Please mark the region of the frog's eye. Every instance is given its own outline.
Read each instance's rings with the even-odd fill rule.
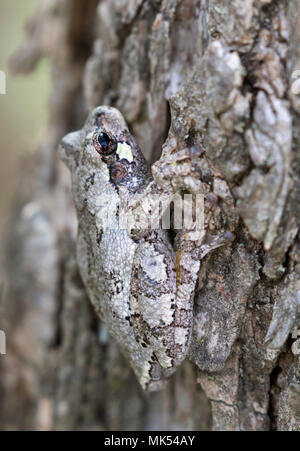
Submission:
[[[117,143],[115,139],[107,134],[108,133],[100,132],[96,132],[93,136],[93,144],[98,153],[102,155],[110,155],[116,151],[117,147]]]

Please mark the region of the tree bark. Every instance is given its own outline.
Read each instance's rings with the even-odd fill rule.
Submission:
[[[164,0],[133,0],[128,2],[116,0],[41,0],[26,29],[26,40],[10,61],[14,73],[30,73],[42,57],[50,58],[52,68],[52,92],[49,104],[48,133],[23,178],[8,250],[9,306],[6,319],[7,334],[10,338],[7,355],[1,361],[1,388],[0,429],[73,430],[300,430],[300,355],[297,328],[300,323],[300,207],[300,155],[299,150],[300,98],[295,71],[300,69],[300,0]],[[66,132],[80,128],[89,109],[102,104],[116,106],[123,114],[150,164],[186,148],[200,148],[195,165],[207,187],[218,195],[219,201],[216,229],[224,225],[237,236],[233,246],[214,251],[203,260],[195,301],[193,337],[189,358],[171,379],[166,389],[151,396],[140,388],[126,360],[93,312],[78,273],[75,254],[76,220],[71,198],[69,174],[57,157],[57,145]]]

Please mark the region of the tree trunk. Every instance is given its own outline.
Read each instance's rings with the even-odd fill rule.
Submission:
[[[300,0],[270,0],[133,0],[128,2],[116,0],[41,0],[26,30],[26,40],[10,62],[14,73],[29,73],[44,55],[52,61],[52,92],[49,104],[48,132],[34,161],[30,162],[22,183],[8,252],[9,304],[5,326],[9,340],[7,354],[1,361],[1,388],[0,429],[73,430],[300,430],[300,344],[297,340],[300,308],[300,207],[300,168],[299,137],[300,91],[296,71],[300,69]],[[149,395],[140,388],[125,358],[94,314],[78,274],[75,255],[76,220],[71,197],[69,174],[57,157],[57,146],[64,133],[81,128],[88,110],[102,104],[116,106],[124,116],[150,164],[186,148],[201,149],[194,164],[200,170],[202,180],[219,198],[216,229],[225,225],[236,237],[232,246],[216,250],[203,260],[195,301],[193,337],[189,358],[170,380],[165,390]]]

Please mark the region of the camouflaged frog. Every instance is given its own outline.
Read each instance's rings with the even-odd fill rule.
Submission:
[[[163,193],[155,183],[150,170],[121,113],[114,108],[101,106],[91,112],[82,130],[69,134],[63,138],[60,148],[60,155],[71,171],[74,202],[78,218],[77,257],[81,275],[91,301],[96,311],[129,360],[143,388],[151,390],[160,389],[166,380],[184,360],[189,350],[193,320],[193,301],[201,260],[209,251],[233,240],[230,232],[208,238],[206,233],[199,241],[188,240],[186,231],[178,232],[173,244],[168,231],[161,228],[152,229],[147,227],[129,228],[127,224],[123,224],[119,206],[124,204],[127,213],[137,208],[138,204],[154,193],[170,199],[170,193]],[[149,214],[146,207],[145,216]]]

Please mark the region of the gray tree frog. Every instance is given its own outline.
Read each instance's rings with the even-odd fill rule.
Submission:
[[[153,193],[164,194],[154,181],[150,170],[121,113],[114,108],[101,106],[91,112],[82,130],[69,134],[63,138],[60,148],[60,155],[71,171],[73,195],[78,218],[77,257],[81,275],[91,301],[96,311],[120,345],[131,364],[143,388],[150,390],[160,389],[166,380],[184,360],[189,349],[193,318],[193,301],[201,260],[210,250],[225,244],[233,238],[229,232],[219,236],[213,236],[208,240],[206,236],[199,241],[186,240],[186,231],[178,232],[174,244],[167,231],[160,228],[135,230],[124,227],[109,227],[107,220],[115,220],[120,226],[120,205],[126,205],[127,210],[134,209],[138,203],[137,199],[145,199]]]

